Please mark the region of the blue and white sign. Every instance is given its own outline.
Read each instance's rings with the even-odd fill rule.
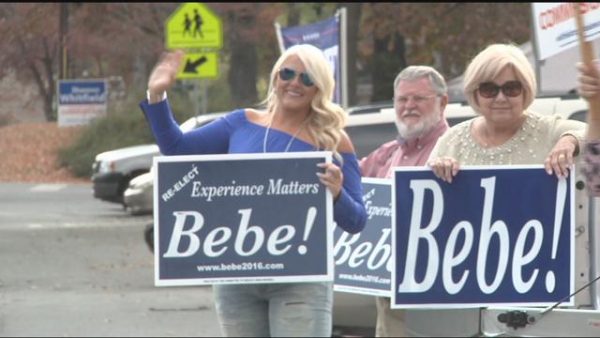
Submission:
[[[391,233],[391,219],[392,215],[391,196],[391,179],[362,178],[363,198],[368,216],[366,226],[360,233],[350,234],[337,227],[334,231],[334,243],[335,282],[334,287],[335,291],[389,297],[391,296]]]
[[[308,25],[289,27],[279,29],[281,41],[284,50],[298,44],[310,44],[322,50],[325,56],[328,60],[334,72],[335,84],[336,82],[333,101],[339,104],[343,104],[342,97],[342,80],[342,71],[340,57],[341,53],[340,38],[340,16],[337,15],[330,18]]]
[[[96,118],[106,115],[108,98],[106,80],[58,80],[58,126],[66,126],[86,124]]]
[[[464,166],[450,184],[436,178],[431,170],[420,167],[395,168],[391,202],[396,209],[392,220],[392,242],[394,262],[392,308],[436,307],[440,308],[506,305],[548,306],[572,294],[574,286],[574,181],[572,176],[558,180],[555,175],[548,175],[541,165],[525,166]],[[574,305],[572,298],[562,305]]]
[[[331,251],[333,244],[333,205],[331,193],[317,178],[318,163],[331,162],[331,152],[302,152],[296,153],[205,155],[154,157],[156,172],[154,189],[155,247],[155,282],[156,286],[220,284],[333,281],[333,261]]]
[[[542,3],[532,3],[532,12],[533,20],[532,25],[534,29],[536,47],[539,60],[544,60],[548,58],[578,45],[578,36],[575,18],[576,12],[573,6],[579,5],[582,13],[582,18],[584,22],[584,35],[587,42],[600,38],[600,4],[597,2],[580,3],[576,2],[559,3],[555,2],[544,2]]]

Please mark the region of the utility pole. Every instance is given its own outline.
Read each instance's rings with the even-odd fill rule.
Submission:
[[[59,5],[59,69],[59,79],[63,79],[68,78],[68,66],[67,47],[68,25],[68,3],[62,2]]]

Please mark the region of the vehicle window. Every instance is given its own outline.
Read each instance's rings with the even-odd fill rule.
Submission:
[[[384,143],[394,140],[397,136],[397,130],[394,123],[387,123],[383,124],[363,125],[346,127],[345,129],[353,143],[358,159],[364,157]]]
[[[455,117],[446,119],[448,120],[448,123],[450,127],[462,122],[474,118],[471,116],[467,116],[465,117]]]
[[[583,122],[587,122],[587,110],[581,110],[583,111],[578,111],[569,116],[569,119],[576,120]]]
[[[393,108],[393,103],[389,102],[385,102],[383,103],[375,103],[370,105],[362,106],[352,107],[347,110],[348,115],[366,114],[371,113],[376,113],[383,109]]]
[[[394,122],[390,122],[381,124],[361,125],[345,127],[345,129],[353,143],[358,158],[360,159],[376,149],[383,144],[397,138],[397,130]],[[449,125],[452,126],[473,117],[457,117],[449,118],[448,121]]]
[[[195,129],[196,129],[201,127],[217,119],[215,117],[214,119],[206,120],[202,122],[199,123],[192,128]]]

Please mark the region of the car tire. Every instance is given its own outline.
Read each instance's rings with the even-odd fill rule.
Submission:
[[[147,224],[144,230],[144,239],[149,249],[153,254],[154,250],[154,227],[153,223],[148,223],[150,224]]]

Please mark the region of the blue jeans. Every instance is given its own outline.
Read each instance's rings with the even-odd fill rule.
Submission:
[[[305,283],[251,284],[241,285],[213,285],[217,313],[223,334],[230,337],[241,336],[267,337],[276,336],[290,337],[294,336],[313,337],[330,337],[332,332],[332,316],[333,288],[331,282],[309,282]]]

